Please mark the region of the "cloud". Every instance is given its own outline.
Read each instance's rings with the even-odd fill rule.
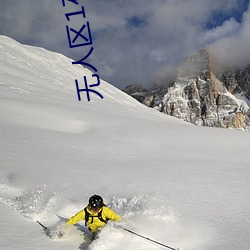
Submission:
[[[168,72],[172,72],[172,68],[185,58],[199,49],[211,45],[214,53],[228,61],[226,49],[235,48],[238,44],[242,46],[240,54],[247,54],[245,50],[249,48],[246,41],[249,40],[249,15],[246,11],[241,23],[233,14],[241,7],[238,0],[199,0],[153,0],[95,0],[87,1],[79,0],[79,6],[66,1],[66,7],[62,7],[61,0],[54,1],[46,0],[41,1],[25,0],[20,1],[6,0],[1,0],[0,21],[0,33],[11,36],[19,41],[44,47],[64,54],[78,60],[84,57],[90,48],[69,48],[65,28],[69,24],[76,29],[80,29],[84,22],[83,18],[72,17],[70,24],[66,19],[64,13],[77,10],[84,4],[87,22],[89,21],[93,42],[94,51],[88,59],[98,70],[99,76],[120,88],[122,88],[131,83],[141,83],[148,87],[154,83],[168,78]],[[225,19],[221,24],[214,18],[220,15]],[[208,24],[213,23],[213,29],[208,29]]]
[[[250,8],[244,13],[241,23],[238,23],[238,27],[224,37],[220,39],[215,40],[210,46],[210,50],[213,54],[217,62],[228,67],[242,66],[242,67],[246,66],[250,64],[250,53],[249,55],[250,47]],[[226,28],[226,24],[220,29]]]
[[[200,42],[202,44],[210,44],[217,41],[236,33],[239,30],[240,26],[240,25],[233,17],[228,20],[224,21],[224,23],[220,26],[216,26],[218,27],[208,30],[204,31],[204,33],[201,37]]]

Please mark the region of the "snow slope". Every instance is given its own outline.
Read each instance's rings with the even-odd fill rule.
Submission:
[[[50,239],[36,222],[38,220],[53,228],[59,220],[58,215],[68,218],[84,207],[87,203],[89,196],[96,193],[102,195],[107,205],[113,209],[123,217],[122,226],[172,247],[180,247],[186,250],[209,250],[216,249],[225,250],[250,250],[250,200],[250,183],[249,148],[250,136],[248,132],[197,127],[167,116],[146,107],[104,81],[96,89],[104,96],[104,100],[91,93],[89,103],[85,94],[81,93],[82,102],[78,101],[75,85],[76,78],[82,87],[84,74],[91,81],[91,72],[78,65],[72,65],[71,60],[61,55],[39,48],[22,45],[7,37],[0,36],[0,196],[1,225],[0,249],[47,249],[134,250],[141,249],[146,250],[163,249],[157,245],[109,225],[102,232],[99,239],[91,244],[84,234],[84,224],[70,228],[63,239]]]

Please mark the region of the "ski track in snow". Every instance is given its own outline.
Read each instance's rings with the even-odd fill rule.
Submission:
[[[9,110],[8,114],[2,118],[3,121],[6,120],[14,122],[14,121],[18,124],[24,125],[30,127],[44,129],[61,132],[71,133],[75,134],[84,133],[91,129],[90,125],[84,121],[78,120],[68,117],[64,114],[61,114],[60,109],[52,108],[46,105],[37,105],[33,104],[31,108],[30,103],[20,102],[10,102],[6,101],[6,102],[2,104],[0,109]],[[22,113],[19,112],[20,108],[22,109]]]

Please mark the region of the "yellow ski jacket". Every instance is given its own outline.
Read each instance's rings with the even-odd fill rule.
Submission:
[[[103,222],[109,220],[121,222],[121,217],[112,210],[109,208],[105,206],[103,206],[99,211],[95,212],[91,211],[88,207],[85,208],[89,214],[89,216],[88,221],[85,221],[86,224],[92,233],[95,233],[107,223]],[[85,210],[83,209],[73,216],[67,221],[67,224],[69,224],[73,225],[82,220],[85,220]],[[98,216],[100,213],[101,210],[101,217],[103,220],[105,221],[103,221],[98,218]]]

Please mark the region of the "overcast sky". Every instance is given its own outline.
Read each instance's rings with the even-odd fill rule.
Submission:
[[[94,49],[87,59],[98,71],[99,76],[117,87],[122,88],[131,83],[142,83],[147,87],[160,80],[166,78],[168,72],[185,58],[201,48],[211,47],[219,60],[225,63],[250,63],[250,7],[248,7],[250,0],[78,0],[78,5],[65,0],[65,8],[62,4],[62,0],[0,0],[0,34],[9,36],[22,43],[39,46],[62,53],[74,59],[79,60],[86,56],[92,45]],[[88,20],[92,38],[93,44],[70,49],[66,31],[66,25],[78,32]],[[86,18],[81,15],[71,16],[69,22],[64,15],[74,11],[82,11],[81,6],[84,6]],[[80,35],[74,43],[85,41]],[[87,38],[87,26],[81,34]],[[70,31],[72,38],[77,34]]]

